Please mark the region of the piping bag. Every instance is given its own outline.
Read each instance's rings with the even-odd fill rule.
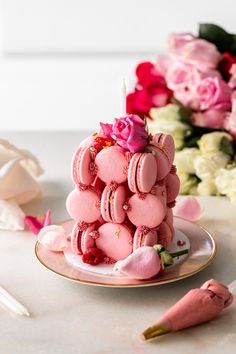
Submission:
[[[169,333],[174,332],[212,320],[225,308],[232,304],[234,295],[236,295],[236,280],[227,286],[222,284],[216,280],[212,279],[204,283],[200,288],[196,288],[191,290],[165,313],[158,322],[147,328],[141,335],[143,340],[147,340],[153,338]]]

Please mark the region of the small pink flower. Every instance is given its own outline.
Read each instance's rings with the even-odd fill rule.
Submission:
[[[24,220],[26,225],[27,225],[31,232],[37,235],[42,228],[51,224],[50,212],[50,208],[44,215],[40,217],[41,216],[34,217],[36,216],[27,215]]]
[[[110,137],[112,133],[112,127],[113,125],[108,123],[104,123],[100,122],[100,126],[102,131],[102,134],[106,137]]]
[[[148,135],[145,129],[145,123],[143,119],[136,115],[130,115],[125,116],[119,119],[115,119],[115,123],[113,125],[113,130],[111,135],[113,139],[115,139],[119,145],[121,145],[124,149],[128,150],[133,153],[143,148],[147,145],[147,141]]]
[[[199,112],[192,114],[191,120],[193,125],[204,127],[212,128],[217,129],[222,128],[224,125],[224,121],[226,116],[226,112],[218,110],[213,109],[202,112]]]
[[[232,91],[226,82],[220,78],[216,76],[214,77],[208,76],[203,79],[198,87],[197,92],[199,96],[200,106],[200,110],[214,109],[219,110],[223,110],[225,111],[231,109],[231,95]]]
[[[49,250],[51,251],[58,252],[64,251],[67,247],[67,237],[64,229],[62,226],[54,225],[50,225],[42,228],[38,234],[38,240],[40,244],[41,244]]]
[[[224,127],[236,140],[236,111],[232,111],[234,112],[228,113],[226,114],[226,118],[224,122]]]

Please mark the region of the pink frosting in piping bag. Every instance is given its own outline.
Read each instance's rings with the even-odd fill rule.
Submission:
[[[201,288],[192,289],[181,299],[172,307],[167,311],[161,319],[159,323],[166,323],[171,331],[176,331],[192,326],[205,322],[212,320],[219,313],[226,307],[232,303],[233,299],[233,295],[229,291],[227,287],[217,281],[213,279],[204,283]]]

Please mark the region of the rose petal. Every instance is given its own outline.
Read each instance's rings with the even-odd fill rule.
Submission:
[[[25,224],[27,225],[31,232],[37,235],[42,228],[51,224],[50,211],[50,209],[49,209],[44,216],[43,222],[41,221],[40,221],[39,217],[31,216],[32,215],[27,215],[24,220]]]
[[[24,230],[24,218],[25,216],[23,212],[20,207],[19,207],[15,201],[9,201],[1,200],[0,198],[0,229],[7,230]]]
[[[183,199],[178,201],[174,209],[174,215],[188,220],[191,221],[195,221],[199,220],[203,212],[203,209],[198,201],[195,197],[191,196],[188,196],[183,198]]]

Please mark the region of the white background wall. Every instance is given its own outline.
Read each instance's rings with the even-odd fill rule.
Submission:
[[[152,58],[165,49],[167,34],[173,31],[197,31],[198,22],[212,22],[220,24],[228,30],[236,33],[236,0],[200,0],[196,1],[184,0],[63,0],[0,0],[1,21],[0,30],[0,130],[62,129],[95,129],[100,120],[110,120],[116,115],[120,115],[120,83],[123,77],[128,78],[128,85],[132,87],[133,79],[132,74],[136,64],[140,60]]]

